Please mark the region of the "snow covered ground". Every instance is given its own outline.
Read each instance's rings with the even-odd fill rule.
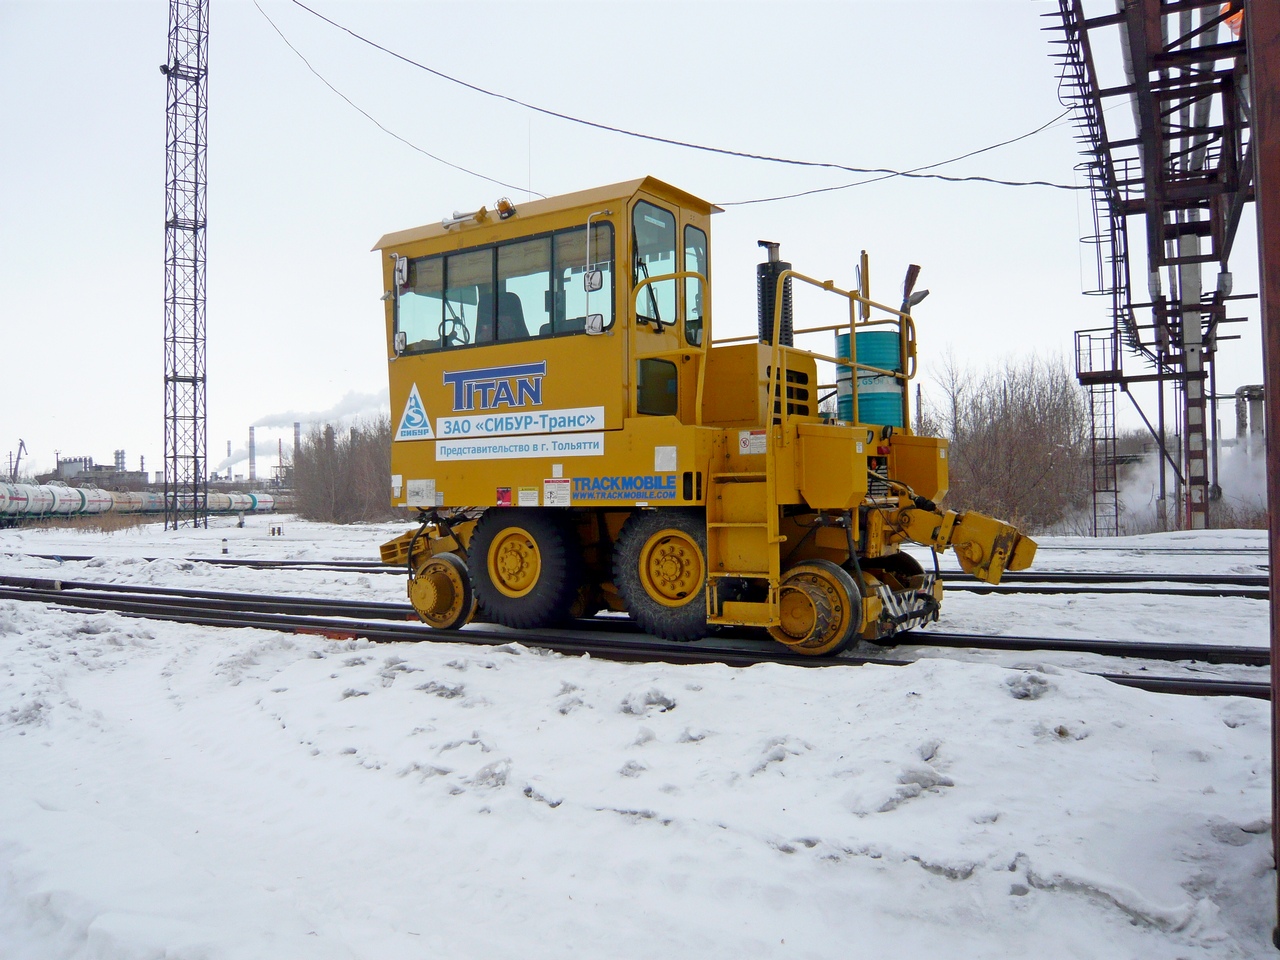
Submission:
[[[1177,698],[1118,687],[1040,654],[937,655],[906,668],[631,665],[539,653],[521,646],[345,643],[252,630],[217,630],[0,600],[0,957],[8,958],[436,958],[865,957],[1241,957],[1274,955],[1268,707],[1258,700]],[[0,531],[0,574],[401,601],[403,580],[382,574],[222,569],[182,560],[219,554],[280,559],[369,559],[401,527],[325,527],[284,518],[285,537],[266,535],[281,518],[168,535],[154,526],[106,534],[56,530]],[[950,594],[939,629],[1144,639],[1165,636],[1266,645],[1267,605],[1260,601],[1201,598],[993,596]],[[1037,568],[1171,572],[1261,572],[1266,536],[1255,531],[1132,538],[1109,544],[1066,538],[1045,543]],[[32,560],[31,553],[94,556],[88,561]]]

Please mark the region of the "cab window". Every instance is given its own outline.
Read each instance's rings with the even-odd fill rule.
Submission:
[[[696,278],[685,278],[684,321],[686,342],[693,346],[701,346],[703,333],[705,285]],[[700,273],[709,283],[707,246],[706,232],[687,224],[684,231],[684,271]]]
[[[496,323],[480,341],[520,339],[539,334],[550,323],[549,294],[551,287],[551,239],[545,237],[499,246],[497,253],[498,288],[496,308]]]
[[[443,307],[443,261],[439,258],[410,261],[407,282],[399,291],[398,302],[398,329],[406,334],[407,350],[416,351],[436,348],[439,344],[439,330]]]
[[[583,333],[587,313],[604,315],[604,328],[611,328],[614,314],[613,227],[608,222],[592,224],[589,248],[585,226],[532,238],[446,255],[409,260],[407,280],[396,292],[396,330],[405,334],[405,354],[563,334]],[[600,290],[586,292],[582,276],[587,269],[601,271],[603,283]]]
[[[678,410],[678,377],[676,365],[668,360],[656,358],[644,358],[637,361],[637,412],[643,415],[668,416],[676,415]]]
[[[459,347],[480,340],[482,333],[488,331],[488,338],[492,339],[494,308],[492,268],[493,250],[480,250],[450,255],[445,258],[445,284],[444,309],[439,332],[442,347]]]
[[[634,208],[632,224],[633,256],[633,283],[638,284],[645,280],[677,272],[676,257],[676,227],[674,214],[645,201],[639,201]],[[640,292],[636,300],[637,319],[672,324],[676,318],[676,280],[654,281]]]
[[[559,233],[555,238],[554,257],[556,268],[553,326],[548,334],[583,331],[587,314],[602,314],[605,330],[613,325],[613,231],[610,223],[592,225],[590,249],[585,227]],[[586,270],[599,270],[602,274],[602,289],[590,293],[584,289],[583,277]]]

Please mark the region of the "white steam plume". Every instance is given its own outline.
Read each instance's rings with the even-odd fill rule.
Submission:
[[[330,409],[318,411],[304,411],[290,410],[267,415],[254,422],[253,426],[272,428],[290,427],[296,422],[309,424],[334,421],[352,417],[377,415],[389,411],[389,398],[387,390],[374,393],[361,393],[350,391]]]

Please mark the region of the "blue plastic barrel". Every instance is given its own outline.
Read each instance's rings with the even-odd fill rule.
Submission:
[[[837,399],[837,419],[847,422],[853,421],[852,368],[843,366],[837,366],[836,373]],[[836,356],[842,358],[849,358],[849,334],[836,334]]]
[[[858,422],[899,427],[904,426],[902,409],[903,383],[895,377],[858,371],[857,383]],[[856,334],[857,359],[859,363],[897,372],[901,372],[900,336],[896,330],[860,332]],[[852,378],[850,368],[837,368],[837,403],[838,419],[846,421],[853,421]],[[848,334],[837,334],[837,357],[849,357]]]

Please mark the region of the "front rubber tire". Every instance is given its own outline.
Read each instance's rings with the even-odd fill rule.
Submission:
[[[613,551],[614,583],[630,614],[648,633],[672,641],[693,641],[709,633],[705,593],[707,567],[705,517],[701,511],[684,509],[639,510],[628,517],[621,530]]]
[[[507,627],[518,629],[538,628],[566,620],[578,593],[579,569],[578,552],[567,523],[559,516],[543,509],[495,508],[486,511],[476,525],[468,551],[470,577],[479,605],[492,620]]]

